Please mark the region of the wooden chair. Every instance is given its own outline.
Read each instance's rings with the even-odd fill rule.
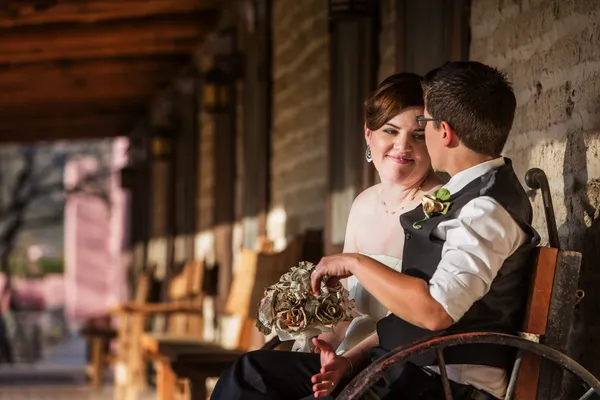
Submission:
[[[120,363],[115,372],[116,396],[117,400],[124,400],[135,399],[138,393],[146,387],[146,364],[148,357],[142,347],[143,338],[147,335],[165,340],[184,340],[188,337],[201,334],[203,327],[202,310],[203,298],[202,287],[204,272],[204,263],[200,261],[194,261],[185,264],[183,270],[172,278],[168,285],[168,301],[160,303],[145,303],[131,304],[126,307],[122,307],[118,312],[125,319],[129,319],[135,322],[133,331],[125,332],[119,337],[120,349]],[[165,316],[167,327],[165,331],[159,334],[146,332],[146,324],[148,316]],[[164,379],[169,376],[168,371],[159,370],[158,379]]]
[[[117,337],[121,338],[121,342],[124,347],[128,346],[128,339],[131,338],[131,331],[135,330],[131,320],[121,318],[119,328],[115,327],[115,316],[121,313],[119,311],[134,305],[146,303],[151,295],[154,281],[155,267],[150,267],[141,274],[137,280],[134,297],[130,303],[122,304],[114,310],[110,310],[109,314],[102,317],[95,318],[87,322],[80,334],[87,340],[88,356],[88,363],[86,369],[87,375],[91,382],[93,387],[98,388],[102,386],[103,382],[104,373],[108,367],[112,365],[117,357],[110,350],[110,342]]]
[[[244,352],[260,348],[265,344],[264,337],[255,326],[256,307],[266,286],[275,282],[292,266],[303,260],[317,261],[320,259],[322,246],[319,234],[311,232],[291,242],[285,250],[275,253],[260,252],[244,249],[241,255],[241,265],[233,280],[226,308],[226,314],[221,317],[221,329],[224,339],[222,344],[203,342],[175,342],[157,341],[149,337],[144,338],[143,346],[146,351],[160,356],[163,363],[167,363],[174,376],[170,380],[179,379],[182,383],[183,399],[206,399],[206,378],[220,375],[223,369]],[[169,400],[173,398],[164,386],[158,390],[160,400]]]

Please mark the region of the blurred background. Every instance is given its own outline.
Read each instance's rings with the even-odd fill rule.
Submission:
[[[371,166],[364,161],[362,102],[378,82],[394,72],[408,71],[423,74],[449,60],[478,60],[502,69],[513,83],[518,103],[517,117],[504,155],[511,157],[520,179],[530,167],[542,167],[549,177],[562,245],[585,253],[579,285],[587,294],[577,311],[570,354],[598,377],[600,348],[591,344],[600,327],[597,317],[600,246],[599,218],[600,192],[600,1],[589,0],[0,0],[0,278],[2,317],[0,324],[0,399],[41,398],[53,390],[57,398],[156,398],[158,386],[152,359],[134,368],[146,375],[134,397],[117,394],[120,372],[135,370],[123,357],[126,342],[141,349],[134,333],[118,333],[126,319],[114,317],[111,310],[133,299],[165,304],[173,297],[173,288],[192,261],[202,262],[202,328],[187,330],[188,337],[222,343],[227,336],[219,317],[227,308],[236,275],[246,267],[242,249],[258,250],[268,241],[271,251],[284,252],[300,236],[310,232],[322,255],[342,250],[346,220],[353,197],[378,180]],[[165,315],[153,315],[140,324],[145,334],[165,333],[174,325]],[[545,233],[541,199],[533,196],[536,228]],[[152,284],[140,292],[143,274],[152,274]]]

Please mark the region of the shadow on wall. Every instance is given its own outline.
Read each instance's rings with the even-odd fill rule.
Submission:
[[[579,251],[583,254],[583,259],[578,288],[585,290],[585,297],[576,309],[570,345],[569,354],[596,376],[600,376],[600,347],[592,344],[600,329],[600,321],[597,317],[600,310],[600,292],[597,288],[600,281],[600,274],[598,270],[598,260],[600,260],[600,210],[596,209],[600,202],[600,180],[596,179],[588,182],[587,154],[584,133],[580,130],[568,134],[563,168],[564,186],[564,203],[566,211],[566,222],[558,229],[562,248]]]

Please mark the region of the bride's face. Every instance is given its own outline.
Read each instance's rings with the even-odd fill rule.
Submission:
[[[416,117],[424,112],[422,107],[407,107],[399,114],[384,124],[380,129],[372,131],[365,127],[365,136],[367,143],[370,147],[374,165],[378,172],[382,182],[396,183],[408,186],[417,184],[423,180],[431,168],[423,131],[416,122]]]

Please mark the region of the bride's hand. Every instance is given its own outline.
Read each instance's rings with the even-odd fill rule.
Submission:
[[[312,376],[311,381],[313,384],[313,390],[315,398],[325,397],[332,393],[342,380],[344,376],[350,372],[350,365],[349,360],[337,355],[331,345],[321,340],[314,338],[313,342],[315,346],[315,352],[320,353],[321,368],[320,373]]]

